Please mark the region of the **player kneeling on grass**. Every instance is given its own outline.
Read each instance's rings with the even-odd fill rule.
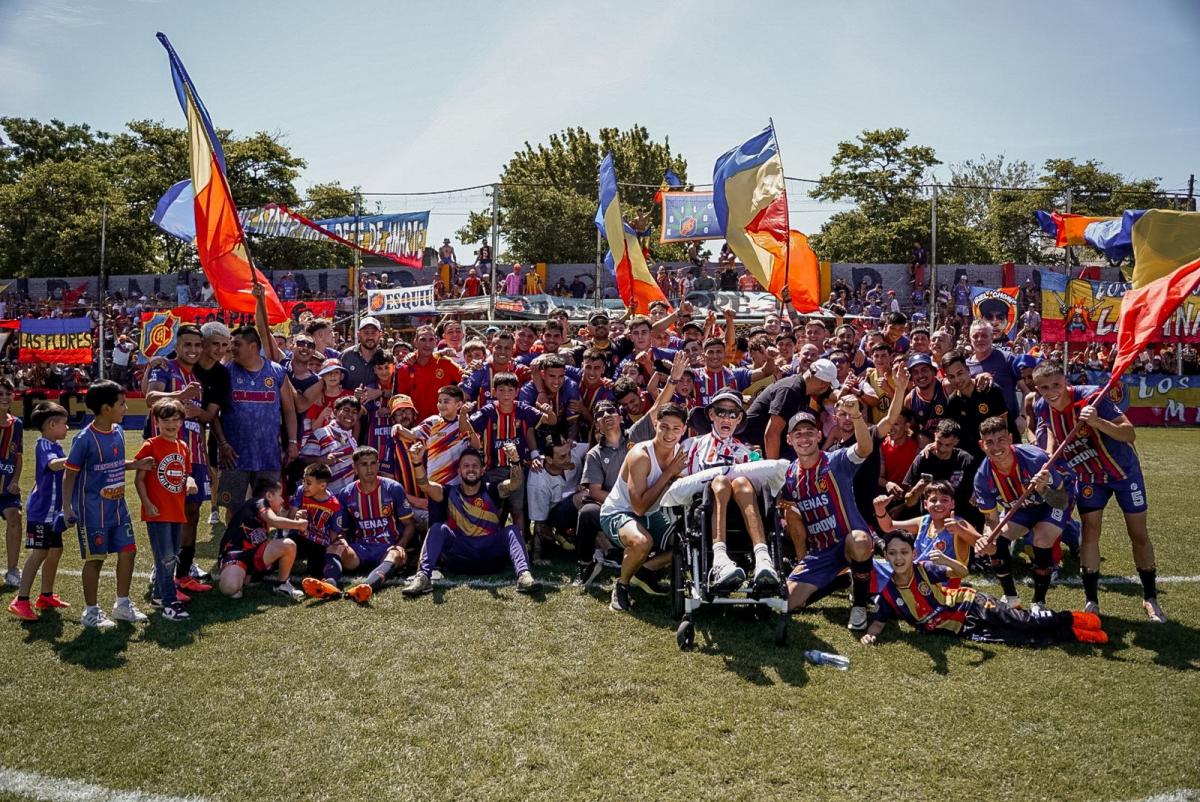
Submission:
[[[126,460],[124,432],[120,424],[126,413],[125,389],[113,381],[102,380],[90,384],[84,402],[94,416],[93,421],[76,435],[68,456],[63,483],[63,515],[66,524],[76,523],[81,555],[84,560],[82,583],[86,607],[81,617],[81,624],[88,628],[107,629],[116,625],[97,605],[100,573],[107,554],[117,554],[116,587],[117,596],[112,618],[133,623],[143,623],[149,619],[128,598],[136,556],[134,533],[125,499],[125,471],[152,467],[154,461],[150,457],[139,461]]]
[[[458,483],[444,486],[428,479],[425,472],[425,445],[417,441],[409,447],[418,483],[430,501],[430,529],[421,553],[419,569],[401,591],[409,597],[432,591],[431,574],[440,561],[450,572],[479,573],[492,570],[507,559],[517,574],[517,591],[528,593],[541,588],[531,573],[522,535],[516,525],[501,526],[504,520],[504,500],[522,491],[524,479],[516,446],[507,442],[503,447],[507,457],[509,478],[498,483],[485,481],[483,455],[475,448],[468,448],[459,456]]]
[[[1062,535],[1065,522],[1071,518],[1074,478],[1050,467],[1048,454],[1037,446],[1022,444],[1015,446],[1004,416],[986,419],[980,426],[980,446],[985,455],[974,479],[975,495],[985,519],[985,536],[976,543],[975,550],[980,555],[994,555],[995,574],[1004,591],[1004,602],[1013,608],[1021,605],[1012,575],[1011,543],[1021,541],[1032,529],[1033,537],[1033,612],[1043,610],[1051,577],[1054,545]],[[1012,507],[1028,486],[1034,490],[1002,529],[998,529],[1000,506]]]
[[[289,530],[305,533],[309,522],[302,518],[293,519],[282,516],[284,501],[281,481],[268,477],[259,477],[254,485],[252,498],[242,503],[234,512],[219,545],[219,586],[222,593],[236,599],[241,598],[245,585],[250,581],[264,577],[271,566],[276,566],[278,581],[275,592],[293,599],[302,598],[302,593],[293,587],[290,581],[290,573],[297,554],[296,542],[287,537],[271,538],[271,530]]]
[[[1162,623],[1168,620],[1157,600],[1155,553],[1148,532],[1146,490],[1138,455],[1133,446],[1136,435],[1134,426],[1108,397],[1097,398],[1091,404],[1083,405],[1099,388],[1092,386],[1073,386],[1068,383],[1061,368],[1056,363],[1044,362],[1032,370],[1032,381],[1038,397],[1033,405],[1038,431],[1047,433],[1046,448],[1053,453],[1078,423],[1082,424],[1075,437],[1064,450],[1062,461],[1075,472],[1078,484],[1078,503],[1082,524],[1080,566],[1086,601],[1084,610],[1099,614],[1098,592],[1100,561],[1099,544],[1104,509],[1114,494],[1122,512],[1132,547],[1135,564],[1143,586],[1143,608],[1152,622]]]
[[[873,449],[872,434],[864,420],[857,398],[848,394],[837,403],[853,421],[856,445],[826,453],[820,450],[822,432],[815,416],[805,411],[796,413],[789,422],[788,441],[798,458],[788,466],[780,498],[789,535],[795,547],[798,562],[787,579],[789,610],[797,610],[828,594],[846,567],[850,569],[852,586],[849,630],[861,630],[867,627],[873,541],[856,503],[853,486],[855,474]]]
[[[920,632],[954,635],[974,641],[1026,646],[1042,646],[1074,642],[1103,644],[1109,642],[1097,615],[1078,612],[1026,612],[969,587],[949,585],[951,579],[961,579],[967,575],[967,566],[936,549],[929,552],[926,559],[917,560],[911,535],[897,530],[885,535],[885,555],[891,570],[891,576],[881,589],[873,622],[860,640],[865,645],[875,644],[889,620],[905,620]]]
[[[301,582],[306,594],[318,598],[336,598],[341,595],[338,586],[343,570],[370,570],[366,580],[353,586],[345,592],[348,597],[361,604],[367,603],[397,566],[404,566],[407,561],[407,548],[414,534],[413,512],[402,485],[396,481],[379,475],[379,454],[373,447],[361,446],[354,451],[352,458],[356,478],[337,495],[346,531],[344,536],[333,539],[327,547],[323,579]]]
[[[972,525],[955,515],[954,490],[948,481],[936,480],[927,485],[923,492],[923,501],[928,514],[918,518],[907,520],[893,521],[887,511],[887,505],[894,501],[891,495],[881,495],[874,499],[875,512],[881,528],[885,531],[899,530],[914,536],[914,544],[917,561],[929,559],[929,555],[936,550],[963,564],[968,562],[974,545],[982,536]]]
[[[62,479],[67,460],[60,443],[66,436],[68,429],[66,409],[53,402],[40,402],[30,415],[30,424],[41,433],[35,447],[35,483],[27,502],[26,547],[29,553],[21,575],[18,593],[7,609],[14,615],[29,622],[38,619],[35,609],[65,608],[71,606],[54,594],[54,583],[62,549],[63,520],[59,506],[62,496]],[[35,603],[31,605],[30,596],[34,579],[40,568],[42,572],[41,593]]]

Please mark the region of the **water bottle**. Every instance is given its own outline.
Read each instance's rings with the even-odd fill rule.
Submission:
[[[752,448],[749,457],[749,462],[754,462],[759,461],[763,459],[763,455],[758,446]]]
[[[818,665],[830,665],[842,671],[848,670],[850,665],[850,660],[848,657],[833,653],[829,653],[816,650],[808,650],[804,652],[804,656],[811,664]]]

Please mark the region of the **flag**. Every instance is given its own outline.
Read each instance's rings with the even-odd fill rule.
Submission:
[[[20,320],[18,361],[24,363],[34,362],[48,364],[60,363],[79,364],[90,364],[93,360],[93,346],[92,323],[88,317],[74,318],[24,318]]]
[[[758,135],[721,156],[714,165],[713,198],[717,220],[724,228],[727,243],[749,272],[765,290],[773,286],[772,274],[777,265],[786,271],[788,266],[786,257],[780,258],[788,249],[789,229],[787,203],[782,164],[775,141],[773,127],[769,125]]]
[[[157,356],[165,356],[175,349],[175,344],[177,329],[181,322],[179,317],[168,310],[166,311],[144,312],[142,315],[139,353],[147,361]]]
[[[663,179],[654,197],[655,204],[662,204],[663,194],[666,189],[682,187],[682,182],[676,174],[669,169],[665,171]]]
[[[791,230],[789,234],[789,244],[786,248],[780,247],[773,252],[772,283],[766,290],[782,300],[782,290],[786,283],[788,288],[792,305],[799,313],[810,313],[820,310],[820,273],[819,262],[815,253],[809,245],[807,237],[799,231]],[[782,263],[785,258],[789,260],[787,269],[783,268]]]
[[[1036,211],[1034,214],[1042,231],[1055,238],[1055,247],[1082,246],[1090,244],[1085,237],[1085,231],[1089,225],[1116,219],[1108,217],[1093,217],[1067,213]]]
[[[606,236],[611,251],[606,255],[606,262],[614,275],[622,301],[636,314],[648,314],[650,303],[656,300],[667,300],[651,273],[633,229],[623,221],[612,153],[609,152],[599,166],[599,206],[595,219],[596,226]]]
[[[12,333],[19,330],[20,325],[20,321],[16,319],[8,319],[4,320],[0,320],[0,353],[3,353],[5,347]],[[4,284],[4,287],[0,287],[0,293],[8,286]]]
[[[1140,287],[1127,291],[1122,299],[1117,338],[1117,354],[1114,361],[1111,383],[1116,381],[1148,345],[1161,339],[1163,326],[1195,289],[1200,281],[1200,256],[1189,263]]]
[[[1200,213],[1153,209],[1145,212],[1132,226],[1132,247],[1134,258],[1132,281],[1135,288],[1140,288],[1200,258]]]
[[[81,282],[78,286],[71,290],[64,292],[62,306],[65,311],[75,306],[86,291],[88,287],[88,282]]]
[[[165,35],[158,32],[157,37],[167,51],[177,96],[187,119],[191,176],[195,197],[193,204],[197,237],[196,245],[202,267],[221,307],[238,312],[255,313],[256,302],[250,291],[254,283],[265,285],[268,320],[277,324],[287,317],[273,289],[261,272],[250,264],[245,237],[226,178],[224,155],[207,111],[178,56]]]

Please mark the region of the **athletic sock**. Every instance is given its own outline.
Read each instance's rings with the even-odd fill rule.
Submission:
[[[1081,577],[1085,593],[1085,601],[1098,604],[1098,585],[1100,576],[1100,572],[1081,568]]]
[[[196,549],[194,545],[189,546],[181,546],[177,560],[175,575],[176,579],[184,579],[190,575],[190,569],[194,561]]]
[[[1004,596],[1018,596],[1012,574],[1011,540],[1001,536],[996,539],[996,550],[993,560],[993,567],[997,581],[1001,584]]]
[[[393,561],[384,560],[370,572],[365,583],[375,590],[379,589],[394,567]]]
[[[713,557],[712,564],[714,568],[721,567],[730,562],[727,552],[727,544],[724,542],[717,542],[713,544]]]
[[[342,575],[343,567],[340,559],[337,555],[331,554],[326,554],[324,562],[323,578],[327,581],[337,586]]]
[[[850,565],[852,584],[851,597],[853,606],[866,607],[869,602],[870,581],[872,568],[871,559],[865,560],[851,560]]]
[[[1143,595],[1145,599],[1153,599],[1157,598],[1156,582],[1156,568],[1138,569],[1138,574],[1143,586]]]
[[[754,546],[753,550],[756,568],[761,567],[771,567],[771,563],[769,551],[766,544],[759,544]]]
[[[1053,549],[1049,547],[1042,547],[1034,546],[1033,561],[1034,565],[1033,572],[1034,594],[1033,601],[1037,603],[1045,603],[1052,571]]]

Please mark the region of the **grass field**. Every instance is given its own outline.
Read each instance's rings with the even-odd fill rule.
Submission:
[[[8,734],[0,743],[0,800],[23,798],[12,772],[75,780],[117,790],[212,799],[730,799],[849,799],[1124,800],[1200,787],[1200,578],[1163,582],[1160,596],[1172,622],[1157,627],[1145,621],[1136,584],[1108,584],[1101,597],[1112,642],[1102,649],[1077,646],[1036,651],[968,644],[889,629],[878,648],[861,647],[845,628],[847,599],[837,595],[793,619],[789,646],[773,646],[769,624],[730,614],[702,614],[694,653],[678,652],[667,600],[635,596],[635,614],[623,617],[606,609],[611,577],[587,596],[569,588],[569,565],[541,569],[551,584],[541,596],[520,597],[511,585],[442,587],[432,596],[410,601],[390,587],[365,609],[346,602],[291,604],[257,586],[239,601],[199,596],[190,623],[151,622],[101,633],[80,628],[79,554],[69,543],[58,588],[75,608],[28,625],[8,617],[0,625],[0,715]],[[1150,519],[1161,577],[1200,575],[1196,506],[1200,430],[1142,430],[1138,438],[1152,504]],[[1120,516],[1109,514],[1102,544],[1106,576],[1134,574]],[[849,672],[805,664],[801,652],[811,647],[850,655]],[[1057,609],[1082,605],[1082,590],[1060,584],[1048,599]],[[48,783],[40,793],[51,799],[133,799],[132,795],[76,796]],[[202,526],[201,562],[209,566],[217,545]],[[111,606],[115,588],[110,574],[102,581],[101,604]],[[140,531],[139,572],[149,571],[149,549]]]

